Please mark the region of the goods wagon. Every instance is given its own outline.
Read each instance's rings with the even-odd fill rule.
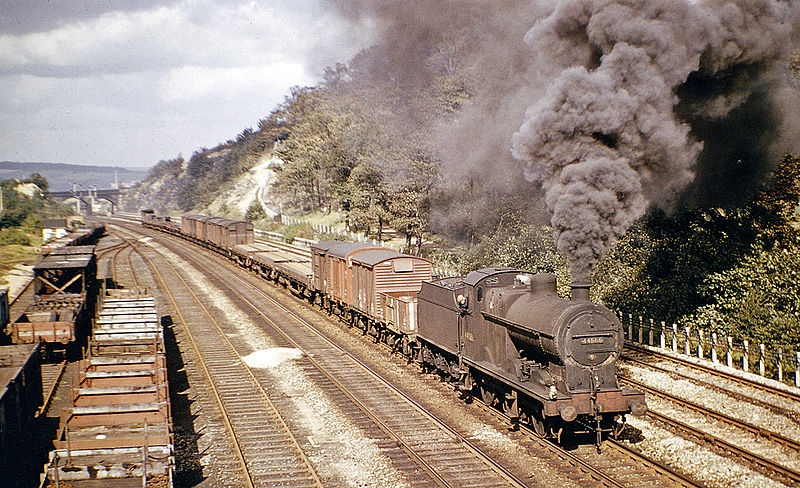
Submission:
[[[50,241],[42,246],[41,251],[41,256],[45,256],[57,249],[70,246],[81,246],[95,244],[105,231],[105,226],[101,224],[81,228],[57,239]]]
[[[350,275],[351,263],[350,259],[362,252],[370,250],[379,250],[383,248],[366,244],[337,241],[325,241],[312,246],[312,270],[314,277],[314,287],[325,296],[327,300],[340,307],[353,302],[351,286],[352,280]]]
[[[73,488],[103,486],[172,486],[174,463],[173,440],[162,326],[157,316],[153,297],[132,292],[109,291],[109,296],[103,298],[103,306],[98,315],[86,358],[80,362],[79,372],[73,380],[69,406],[62,411],[59,430],[46,467],[46,477],[51,482],[68,482]]]
[[[41,465],[33,466],[31,453],[34,449],[34,418],[43,403],[41,368],[41,356],[38,344],[0,346],[0,474],[0,487],[27,486],[26,480],[30,481],[40,471]]]
[[[54,251],[40,260],[34,267],[34,301],[12,326],[11,340],[16,344],[46,342],[49,350],[65,347],[77,352],[87,339],[97,291],[97,266],[94,246],[68,246]]]
[[[405,334],[416,334],[416,297],[422,287],[422,283],[431,280],[431,263],[424,259],[399,253],[389,249],[368,249],[354,254],[350,259],[351,265],[350,272],[352,294],[350,305],[362,312],[381,321],[385,321],[394,332]]]

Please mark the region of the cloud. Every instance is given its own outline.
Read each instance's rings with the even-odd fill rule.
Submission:
[[[196,0],[63,2],[11,0],[0,5],[0,128],[6,137],[0,143],[0,159],[29,160],[102,164],[119,162],[143,165],[227,140],[264,118],[288,94],[290,86],[314,84],[328,64],[347,60],[369,43],[371,32],[368,23],[353,28],[320,0]],[[22,19],[16,26],[11,18]]]
[[[198,66],[184,66],[170,70],[166,77],[160,84],[161,99],[167,102],[193,101],[199,99],[209,97],[230,101],[238,99],[250,93],[269,92],[293,84],[310,84],[314,79],[306,74],[302,63],[280,62],[267,65],[262,65],[213,68]]]

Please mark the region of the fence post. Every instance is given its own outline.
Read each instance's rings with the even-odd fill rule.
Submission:
[[[685,355],[690,355],[690,328],[687,326],[684,327],[685,336],[685,340],[684,349]]]
[[[730,336],[726,336],[727,347],[726,352],[726,363],[728,367],[733,367],[732,348],[732,339]]]
[[[778,360],[778,381],[782,382],[783,380],[783,353],[782,348],[778,348],[777,350]]]
[[[660,345],[661,349],[665,349],[665,322],[663,321],[661,322],[660,339]]]
[[[765,375],[765,346],[763,343],[759,345],[759,373],[763,378]]]
[[[672,326],[672,350],[673,352],[677,352],[677,325],[673,323]]]
[[[743,342],[744,355],[743,358],[743,364],[742,368],[744,372],[749,372],[749,356],[748,358],[749,350],[749,341],[745,339]]]
[[[800,387],[800,352],[795,352],[795,387]]]
[[[652,346],[653,344],[654,346],[653,338],[654,330],[653,332],[654,326],[654,322],[652,318],[649,320],[650,324],[648,332],[648,345]]]
[[[639,323],[638,336],[638,340],[639,344],[643,344],[643,317],[639,315]]]
[[[713,363],[718,363],[718,357],[716,348],[717,346],[717,336],[716,332],[712,332],[711,339],[711,358]]]
[[[631,343],[633,340],[633,327],[632,314],[628,314],[628,339]]]
[[[697,351],[697,356],[699,359],[703,359],[704,355],[704,349],[703,345],[704,339],[704,333],[702,329],[698,329],[698,339],[699,339]]]

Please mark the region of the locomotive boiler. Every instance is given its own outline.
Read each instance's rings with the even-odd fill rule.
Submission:
[[[424,284],[419,295],[419,339],[423,362],[447,374],[462,390],[479,395],[486,403],[500,405],[514,420],[528,422],[539,435],[561,437],[562,432],[596,432],[598,444],[603,433],[621,428],[625,414],[643,415],[646,410],[643,392],[620,387],[616,378],[616,363],[623,345],[623,332],[620,322],[610,310],[589,300],[589,286],[574,285],[571,301],[560,298],[556,291],[556,278],[551,274],[536,274],[511,268],[488,268],[472,272],[464,277],[443,279]]]

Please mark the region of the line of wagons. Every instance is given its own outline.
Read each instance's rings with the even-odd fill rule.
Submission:
[[[183,216],[179,225],[147,211],[142,213],[142,226],[172,233],[227,256],[240,265],[288,288],[295,294],[318,305],[423,364],[425,368],[448,377],[455,387],[505,411],[514,422],[528,422],[539,435],[560,438],[564,432],[594,434],[599,445],[603,432],[619,433],[627,414],[644,415],[646,408],[643,392],[617,384],[616,364],[624,342],[621,323],[612,311],[589,300],[589,285],[573,284],[572,300],[559,298],[554,276],[498,266],[474,271],[465,276],[441,278],[433,276],[431,263],[426,259],[367,244],[337,241],[320,242],[311,246],[310,255],[290,252],[277,244],[254,240],[252,223],[202,216]]]
[[[33,270],[33,303],[10,325],[6,339],[14,344],[0,347],[0,435],[0,487],[26,485],[41,466],[31,452],[43,449],[33,432],[51,427],[43,425],[43,400],[42,361],[71,360],[64,374],[71,376],[70,387],[51,408],[61,408],[58,428],[40,484],[44,487],[146,486],[151,488],[172,486],[174,466],[173,434],[169,400],[163,328],[157,316],[153,297],[134,291],[101,289],[94,243],[103,234],[104,226],[96,226],[47,244]],[[11,318],[6,306],[0,321],[1,326]],[[7,296],[0,294],[0,302],[7,306]]]

